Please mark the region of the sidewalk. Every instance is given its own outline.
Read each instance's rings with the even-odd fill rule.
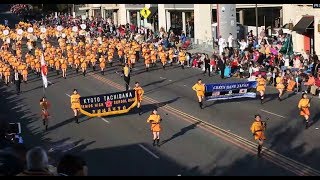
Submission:
[[[195,48],[191,48],[187,50],[187,52],[192,53],[198,53],[196,52],[202,53],[206,53],[210,56],[208,57],[211,57],[214,51],[217,51],[217,49],[215,50],[211,48],[213,47],[208,46],[210,47],[197,47],[202,45],[194,45],[196,46]]]

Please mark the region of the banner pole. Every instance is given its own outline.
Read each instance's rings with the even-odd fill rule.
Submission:
[[[45,88],[43,84],[43,97],[47,97],[45,95]]]

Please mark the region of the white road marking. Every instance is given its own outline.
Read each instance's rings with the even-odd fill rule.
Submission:
[[[279,115],[275,113],[274,113],[261,109],[260,108],[261,111],[274,115],[285,119],[287,117],[281,116],[283,115]]]
[[[171,81],[173,80],[168,80]]]
[[[157,159],[159,159],[159,157],[152,152],[144,146],[142,144],[138,144],[141,148]]]
[[[161,79],[165,79],[167,78],[161,77],[159,78]]]
[[[66,94],[66,96],[71,97],[69,94]]]
[[[109,124],[110,124],[110,122],[104,118],[101,118],[103,121]]]
[[[186,87],[188,85],[182,85]]]

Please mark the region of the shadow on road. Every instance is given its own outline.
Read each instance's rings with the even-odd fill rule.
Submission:
[[[49,126],[48,131],[51,131],[58,128],[68,124],[71,123],[75,123],[76,125],[75,118],[72,116],[71,118],[67,119],[60,123],[56,124],[53,126]],[[78,117],[79,121],[79,124],[92,118],[86,116],[82,114],[81,113]]]
[[[162,79],[162,80],[155,81],[144,85],[141,87],[145,87],[149,86],[163,83],[163,82],[167,80],[166,79]]]
[[[175,139],[181,136],[182,136],[187,133],[187,132],[196,128],[198,124],[202,123],[201,122],[197,122],[195,123],[183,128],[177,133],[173,135],[169,138],[163,141],[162,141],[161,145],[166,144],[167,142],[171,142],[170,141]]]

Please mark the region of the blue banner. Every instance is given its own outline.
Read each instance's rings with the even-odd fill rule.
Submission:
[[[205,85],[206,91],[205,95],[206,101],[219,100],[229,99],[242,98],[256,98],[256,88],[257,82],[255,81],[249,81],[247,82],[225,83],[221,83],[207,84]]]

